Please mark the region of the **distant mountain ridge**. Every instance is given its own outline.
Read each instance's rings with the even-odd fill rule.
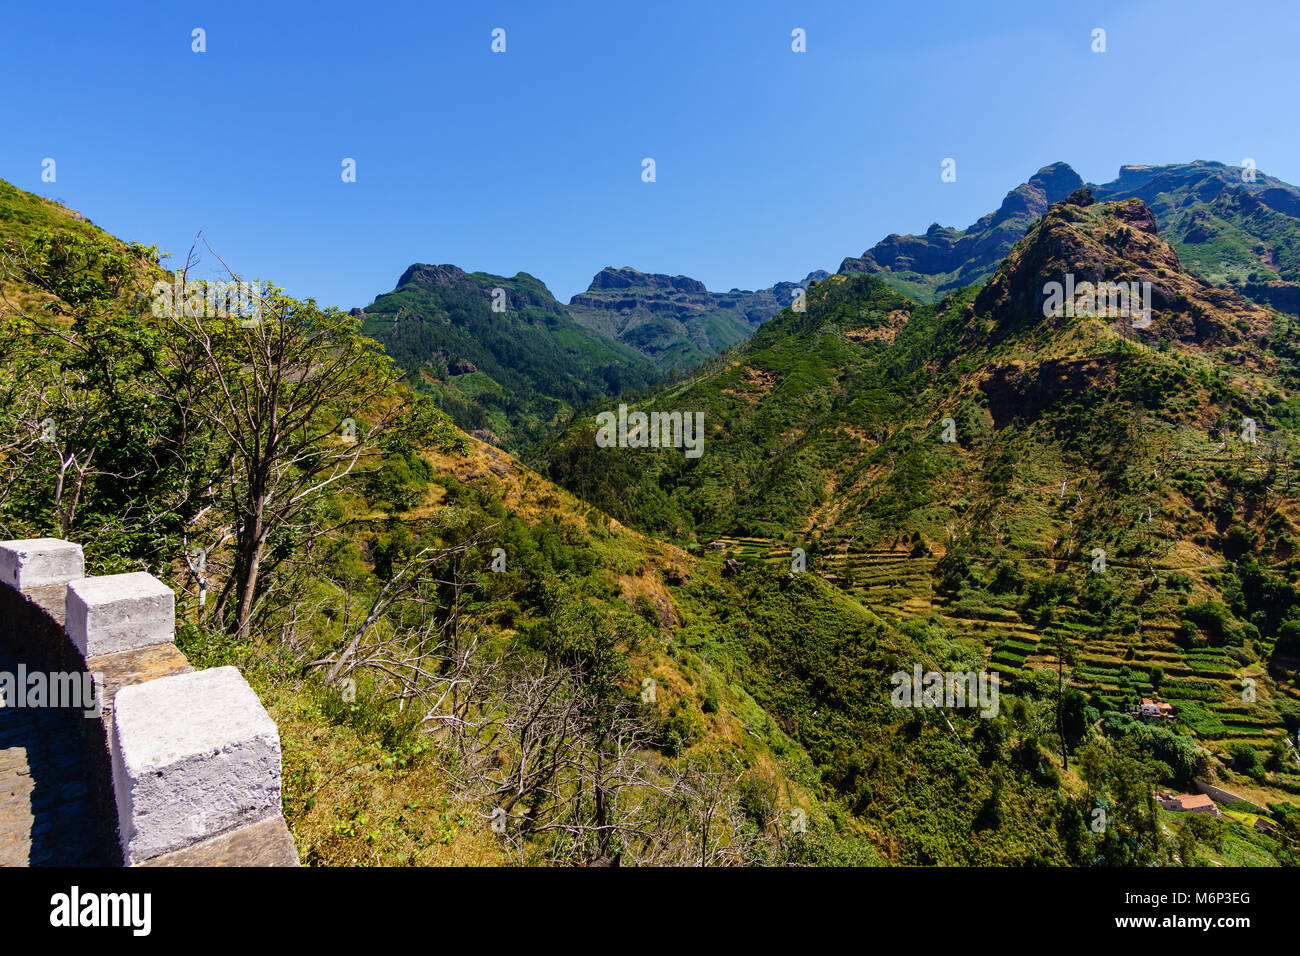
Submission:
[[[363,327],[408,374],[412,386],[435,397],[460,428],[508,448],[523,448],[587,403],[625,390],[645,387],[661,378],[654,366],[636,351],[580,325],[541,281],[523,271],[510,278],[481,272],[469,273],[456,266],[415,263],[404,271],[393,291],[383,294],[357,313],[363,317]]]
[[[642,273],[629,267],[606,267],[594,277],[587,291],[573,297],[568,308],[578,323],[634,348],[651,359],[658,368],[667,371],[689,367],[746,341],[756,328],[794,301],[795,290],[826,277],[827,272],[813,272],[802,283],[780,282],[769,288],[756,291],[733,289],[728,292],[710,292],[701,281],[689,277]]]
[[[759,291],[710,292],[700,280],[607,267],[593,278],[590,288],[567,306],[558,301],[542,281],[522,271],[513,277],[466,271],[455,265],[414,263],[402,273],[394,289],[354,312],[363,317],[363,327],[407,372],[414,387],[434,396],[459,427],[495,444],[521,451],[587,403],[656,383],[668,373],[698,364],[748,340],[755,329],[794,301],[796,291],[827,275],[813,272],[803,284],[783,282]]]
[[[837,271],[843,274],[880,273],[892,285],[924,301],[933,301],[945,293],[987,278],[1033,222],[1037,221],[1051,204],[1061,201],[1085,183],[1065,162],[1057,162],[1040,170],[1026,183],[1009,192],[997,211],[988,214],[963,231],[933,223],[923,236],[891,234],[858,257],[844,259]]]
[[[514,448],[532,442],[583,404],[654,384],[666,375],[690,369],[750,340],[758,328],[793,303],[795,296],[829,277],[825,271],[812,272],[801,282],[779,282],[765,289],[712,292],[699,279],[607,266],[567,306],[557,301],[541,281],[523,272],[510,279],[444,265],[414,264],[403,273],[395,290],[366,307],[367,328],[462,427]],[[987,282],[1013,248],[1053,206],[1086,186],[1099,203],[1141,199],[1182,267],[1212,286],[1232,289],[1256,303],[1300,316],[1300,189],[1258,171],[1198,160],[1187,164],[1122,166],[1113,182],[1090,186],[1064,161],[1047,165],[1006,195],[998,208],[962,230],[933,223],[924,235],[889,235],[858,256],[841,261],[840,275],[873,274],[919,303],[933,303],[958,289]],[[494,289],[504,290],[510,305],[505,313],[493,312]]]
[[[1300,316],[1300,189],[1256,170],[1197,160],[1186,164],[1122,166],[1115,181],[1089,187],[1098,202],[1137,198],[1149,205],[1161,232],[1190,271],[1213,283],[1228,283],[1253,300]],[[1060,161],[1040,169],[1028,182],[1009,192],[998,209],[963,230],[933,224],[924,235],[890,235],[859,256],[842,260],[840,273],[876,273],[890,285],[923,302],[934,302],[956,289],[988,279],[1013,246],[1051,205],[1086,184],[1068,164]]]

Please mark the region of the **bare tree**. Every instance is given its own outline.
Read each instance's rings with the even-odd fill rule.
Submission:
[[[392,393],[398,376],[391,362],[358,332],[357,320],[334,309],[321,310],[312,302],[297,302],[270,286],[249,296],[251,310],[211,309],[208,296],[180,296],[161,312],[173,334],[170,352],[176,367],[196,367],[192,379],[196,409],[211,425],[222,450],[221,468],[211,486],[230,522],[229,536],[234,550],[230,573],[214,605],[214,614],[227,617],[234,633],[243,639],[248,635],[269,538],[302,517],[326,492],[353,474],[364,460],[380,451],[405,412]],[[179,276],[188,284],[189,265]]]

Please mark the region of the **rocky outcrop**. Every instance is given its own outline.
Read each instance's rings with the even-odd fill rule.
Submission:
[[[670,276],[658,274],[645,274],[627,267],[622,268],[606,267],[593,278],[588,291],[627,290],[691,293],[698,294],[707,294],[708,290],[701,281],[684,276]]]
[[[1042,168],[1028,181],[1007,194],[998,210],[985,216],[963,231],[933,223],[924,235],[889,235],[859,257],[844,259],[839,268],[840,273],[895,273],[912,281],[933,281],[937,295],[977,281],[989,274],[1025,232],[1053,203],[1058,202],[1083,185],[1083,180],[1064,162]]]
[[[587,291],[576,296],[570,302],[569,311],[579,323],[637,349],[665,370],[687,367],[747,340],[753,330],[795,302],[797,291],[828,276],[820,271],[811,274],[801,283],[785,282],[757,291],[734,289],[727,292],[710,292],[701,281],[689,277],[642,273],[634,269],[606,267],[594,277]]]
[[[1122,313],[1100,296],[1091,307],[1093,315],[1126,331],[1141,330],[1144,339],[1169,338],[1196,345],[1230,345],[1267,332],[1272,324],[1271,313],[1228,289],[1212,286],[1184,268],[1175,249],[1160,236],[1154,212],[1140,199],[1098,203],[1089,189],[1081,188],[1053,207],[1006,258],[975,300],[974,312],[994,318],[994,340],[1042,322],[1063,325],[1088,312],[1088,295],[1103,284],[1117,283],[1142,294],[1146,301],[1131,300],[1129,313]],[[1150,309],[1149,322],[1134,313],[1139,307]]]

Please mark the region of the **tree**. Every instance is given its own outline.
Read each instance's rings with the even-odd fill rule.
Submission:
[[[66,537],[90,515],[83,540],[105,527],[132,539],[160,532],[131,526],[152,510],[144,500],[162,501],[159,491],[173,479],[172,456],[167,453],[175,423],[166,404],[155,402],[145,383],[158,377],[157,334],[140,318],[141,284],[158,271],[156,248],[123,244],[93,231],[39,229],[28,242],[8,241],[0,256],[0,275],[18,291],[3,298],[9,313],[0,325],[0,356],[4,361],[7,435],[0,472],[8,520],[18,519],[28,532],[52,531]]]
[[[38,231],[28,242],[9,241],[0,253],[3,276],[22,292],[0,327],[0,356],[8,366],[0,384],[7,435],[0,460],[0,499],[7,521],[25,533],[77,534],[89,552],[162,571],[182,556],[204,597],[212,580],[220,589],[213,608],[218,620],[246,639],[255,610],[268,594],[267,574],[318,536],[323,498],[356,482],[383,452],[406,452],[415,444],[462,445],[464,440],[427,399],[403,400],[396,369],[374,343],[360,335],[356,318],[289,298],[274,288],[243,286],[236,304],[223,288],[193,281],[194,251],[176,277],[160,269],[156,249],[123,244],[88,227]]]
[[[312,300],[300,302],[271,286],[257,291],[252,318],[222,309],[215,315],[186,301],[158,311],[170,332],[170,358],[176,367],[188,369],[184,401],[210,424],[220,453],[204,487],[231,521],[221,540],[232,539],[234,555],[227,580],[213,607],[238,638],[247,638],[261,588],[261,573],[269,539],[292,529],[307,515],[325,492],[358,475],[360,463],[382,450],[410,418],[407,407],[395,398],[398,371],[374,343],[359,334],[359,319],[335,309],[319,309]]]
[[[1090,728],[1091,718],[1095,715],[1090,712],[1086,695],[1076,688],[1068,688],[1063,695],[1061,710],[1061,731],[1066,754],[1071,753],[1085,739]]]
[[[1065,667],[1066,663],[1073,663],[1074,653],[1063,632],[1058,632],[1056,638],[1054,647],[1058,662],[1056,697],[1056,723],[1058,738],[1060,738],[1064,770],[1069,771],[1069,755],[1071,747],[1069,740],[1069,732],[1066,727],[1066,719],[1065,688],[1066,684]],[[1082,739],[1083,731],[1078,731],[1078,740]],[[1072,715],[1072,719],[1078,721],[1080,715]],[[1072,702],[1071,707],[1077,706]]]
[[[1203,845],[1219,851],[1223,849],[1224,827],[1222,821],[1207,813],[1187,813],[1179,827],[1177,840],[1180,856],[1185,866],[1197,866],[1196,850]]]

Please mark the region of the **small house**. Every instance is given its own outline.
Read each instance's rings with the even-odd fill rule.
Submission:
[[[1221,816],[1221,812],[1210,796],[1203,794],[1170,796],[1167,793],[1160,795],[1159,802],[1163,809],[1175,812],[1202,813],[1208,813],[1217,818]]]
[[[1166,702],[1161,702],[1146,698],[1142,698],[1138,711],[1139,715],[1145,718],[1173,718],[1173,709],[1172,705]]]

